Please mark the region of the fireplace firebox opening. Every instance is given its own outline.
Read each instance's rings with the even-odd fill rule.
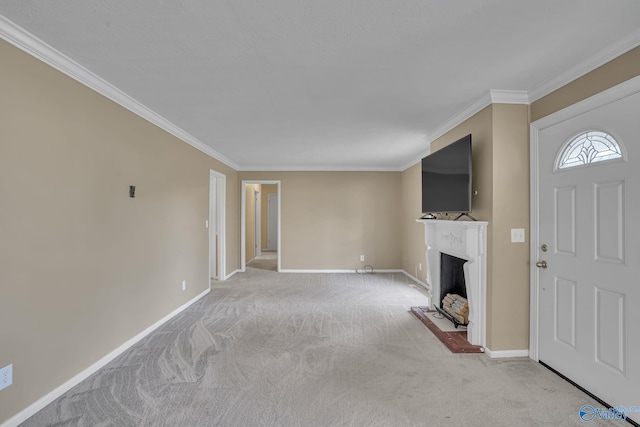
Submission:
[[[468,261],[445,253],[441,253],[440,284],[440,297],[439,299],[440,307],[442,307],[442,302],[447,294],[457,294],[467,299],[467,296],[463,265]]]
[[[466,287],[464,272],[464,264],[468,261],[445,253],[441,253],[440,272],[440,296],[438,303],[435,307],[437,311],[454,323],[456,328],[460,325],[465,325],[468,323],[467,318],[463,313],[468,313],[468,307]]]

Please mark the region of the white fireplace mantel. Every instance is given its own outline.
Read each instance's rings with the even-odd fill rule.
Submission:
[[[467,328],[467,339],[472,345],[486,346],[486,270],[487,222],[477,221],[462,221],[418,219],[425,227],[426,260],[427,270],[427,281],[430,286],[430,305],[439,304],[440,286],[440,273],[441,253],[445,253],[468,261],[463,266],[469,309],[469,324]]]

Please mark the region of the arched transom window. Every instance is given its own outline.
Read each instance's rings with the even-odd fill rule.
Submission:
[[[610,135],[601,131],[587,131],[578,135],[568,142],[559,157],[557,165],[558,169],[562,169],[604,161],[622,158],[622,153],[619,143]]]

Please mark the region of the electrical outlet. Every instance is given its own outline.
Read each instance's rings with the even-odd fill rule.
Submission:
[[[186,280],[183,280],[182,283],[182,291],[185,291],[186,289]]]
[[[418,268],[419,271],[422,271],[422,263],[419,263]]]
[[[360,261],[363,262],[365,261],[365,257],[364,255],[360,255]]]
[[[12,385],[12,364],[10,364],[1,369],[0,370],[0,390],[1,390],[11,385]]]

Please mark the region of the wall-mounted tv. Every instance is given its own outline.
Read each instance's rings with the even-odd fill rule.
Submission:
[[[422,159],[422,212],[428,217],[438,213],[456,213],[468,215],[472,209],[472,139],[470,134],[427,156]]]

